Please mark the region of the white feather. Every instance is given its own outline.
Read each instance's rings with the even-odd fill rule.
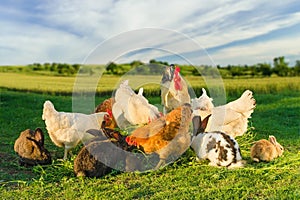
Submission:
[[[50,101],[46,101],[44,104],[42,119],[45,120],[46,128],[52,141],[53,141],[55,145],[65,148],[65,152],[64,159],[66,159],[67,153],[70,149],[75,147],[80,141],[85,142],[94,137],[90,134],[85,132],[90,129],[100,129],[104,117],[107,113],[106,112],[90,114],[90,115],[79,113],[59,112],[55,110],[54,105]]]
[[[255,108],[256,103],[251,91],[247,90],[242,94],[240,98],[239,98],[234,101],[230,102],[225,105],[214,107],[212,103],[212,99],[208,97],[205,90],[203,90],[203,94],[198,98],[192,100],[192,106],[195,115],[199,115],[203,120],[207,115],[211,114],[207,126],[205,130],[206,132],[215,131],[221,131],[226,133],[234,137],[243,135],[247,130],[248,122],[248,118],[250,118]]]
[[[121,83],[115,94],[115,103],[112,108],[112,111],[118,125],[121,129],[127,128],[128,124],[135,125],[139,125],[147,123],[157,118],[159,114],[158,108],[150,104],[147,99],[143,95],[143,88],[140,88],[138,94],[133,91],[128,84],[128,80]]]

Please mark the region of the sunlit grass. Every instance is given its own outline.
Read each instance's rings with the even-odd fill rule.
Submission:
[[[109,94],[118,88],[119,83],[123,80],[128,79],[131,87],[136,90],[141,87],[145,87],[145,94],[152,95],[159,95],[160,89],[159,91],[161,76],[144,76],[138,75],[134,76],[130,75],[124,76],[115,76],[105,75],[101,76],[96,74],[92,76],[66,77],[36,75],[32,74],[10,73],[2,73],[0,75],[0,87],[20,91],[28,91],[52,94],[72,94],[73,91],[80,92],[92,92]],[[199,76],[187,76],[185,78],[197,95],[200,95],[202,87],[209,88],[215,85],[224,86],[226,92],[229,96],[241,94],[245,89],[250,89],[258,93],[275,93],[286,90],[291,91],[300,91],[300,77],[278,77],[264,78],[242,79],[205,79]]]
[[[257,102],[257,106],[250,120],[247,134],[237,138],[243,158],[247,161],[246,168],[231,170],[224,168],[217,168],[208,166],[207,161],[198,162],[191,148],[173,163],[160,170],[144,173],[128,173],[114,172],[102,178],[89,178],[83,179],[75,177],[73,171],[73,161],[81,146],[73,150],[74,157],[64,162],[60,160],[63,156],[63,149],[55,146],[51,141],[46,131],[44,122],[41,118],[42,112],[42,106],[45,100],[50,99],[59,111],[72,111],[72,94],[75,78],[65,77],[53,77],[28,75],[22,76],[4,75],[0,72],[0,86],[8,89],[0,89],[1,98],[0,105],[0,199],[154,199],[300,199],[300,134],[299,129],[300,101],[299,78],[229,79],[224,79],[225,86],[229,101],[237,98],[244,89],[252,89]],[[40,126],[45,133],[45,146],[51,153],[54,160],[51,165],[42,167],[38,166],[31,168],[20,167],[17,162],[17,157],[13,150],[13,145],[20,132],[28,128],[34,129]],[[254,141],[263,138],[267,138],[270,134],[275,135],[277,139],[284,147],[285,151],[283,156],[269,163],[252,163],[249,150]],[[116,87],[121,79],[115,76],[102,78],[98,83],[107,89],[98,89],[99,93]],[[156,94],[158,85],[147,85],[149,101],[154,104],[161,104],[159,95],[149,95]],[[205,81],[198,77],[186,77],[194,88],[206,87]],[[130,83],[137,88],[144,85],[145,77],[132,78]],[[96,95],[96,104],[109,97],[109,93],[105,95]],[[160,77],[152,77],[151,80],[160,81]],[[40,94],[20,91],[31,91],[44,94]]]

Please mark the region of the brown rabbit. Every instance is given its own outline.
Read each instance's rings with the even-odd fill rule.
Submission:
[[[145,167],[152,168],[156,165],[149,165],[159,160],[157,155],[152,155],[146,158],[143,154],[139,153],[135,154],[131,152],[138,149],[133,146],[128,145],[125,140],[126,136],[122,135],[117,131],[102,127],[102,130],[91,129],[86,132],[95,137],[85,143],[85,145],[80,151],[74,161],[74,172],[77,177],[83,176],[84,177],[94,177],[98,178],[103,176],[109,173],[114,169],[120,171],[143,171],[147,170],[143,168],[146,162],[148,165]]]
[[[86,142],[84,147],[80,151],[74,161],[74,172],[77,177],[81,176],[88,177],[95,177],[99,178],[111,172],[113,168],[117,169],[121,169],[125,167],[126,157],[126,151],[130,151],[133,147],[129,146],[125,141],[125,136],[122,136],[118,131],[114,131],[110,129],[106,128],[102,128],[102,130],[91,129],[86,132],[96,137]],[[121,165],[118,168],[117,165]]]
[[[14,147],[14,151],[18,154],[19,158],[19,164],[22,166],[31,166],[38,165],[51,164],[52,162],[51,156],[47,149],[44,146],[44,135],[41,129],[37,128],[36,130],[32,130],[28,129],[22,132],[21,133],[19,137],[15,142]]]
[[[269,137],[269,141],[264,139],[257,141],[251,148],[251,157],[253,161],[258,162],[263,161],[268,162],[282,155],[284,150],[284,148],[277,142],[275,137],[271,135]]]

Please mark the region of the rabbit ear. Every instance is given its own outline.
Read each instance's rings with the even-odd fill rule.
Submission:
[[[35,140],[42,146],[44,145],[44,136],[42,130],[39,128],[38,127],[35,131],[34,136]]]
[[[40,151],[42,147],[40,142],[32,138],[28,137],[26,137],[26,138],[34,143],[33,147],[36,146],[36,148],[40,149]]]
[[[103,135],[102,131],[95,129],[90,129],[85,132],[88,133],[91,135],[96,137],[101,136]]]
[[[201,121],[201,117],[199,116],[195,116],[195,118],[194,116],[192,120],[193,126],[193,135],[196,136],[200,131]]]
[[[208,115],[201,123],[201,127],[203,133],[204,132],[207,126],[209,119],[211,115],[212,114]]]
[[[269,136],[269,140],[272,144],[276,145],[277,143],[275,136],[271,135]]]
[[[209,118],[210,118],[211,114],[209,115],[203,120],[202,121],[200,116],[197,116],[193,117],[192,121],[193,123],[193,135],[195,136],[199,134],[199,133],[203,133],[205,130],[207,126]]]

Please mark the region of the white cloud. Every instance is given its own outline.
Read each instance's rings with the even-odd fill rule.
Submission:
[[[275,57],[281,56],[285,56],[287,58],[292,57],[296,57],[300,58],[300,52],[299,48],[300,40],[300,33],[298,37],[290,38],[291,37],[286,37],[279,40],[272,40],[251,44],[253,45],[241,46],[227,48],[211,55],[216,63],[237,64],[254,64],[267,62],[265,63],[271,63]]]
[[[91,48],[89,41],[84,41],[84,39],[80,38],[75,35],[70,34],[57,30],[30,24],[20,24],[17,26],[10,26],[8,23],[0,22],[0,27],[6,27],[5,30],[0,33],[0,42],[1,46],[0,50],[2,55],[0,60],[1,64],[28,64],[34,62],[78,62],[82,61],[83,57],[82,55],[86,54]]]
[[[198,42],[207,48],[214,47],[230,43],[230,42],[242,40],[258,36],[269,33],[275,30],[285,28],[296,24],[300,22],[300,12],[298,13],[287,14],[277,15],[274,16],[272,12],[268,12],[264,13],[264,8],[259,8],[260,4],[258,3],[251,6],[240,3],[240,5],[226,8],[223,10],[230,10],[227,12],[223,12],[218,9],[210,13],[206,16],[199,16],[198,23],[194,25],[203,31],[198,31],[199,36],[195,35],[193,36],[193,31],[190,35],[194,37]],[[240,13],[247,10],[248,14],[244,16]],[[274,10],[278,9],[276,6],[272,5]],[[208,21],[203,23],[202,17]]]
[[[25,64],[35,62],[51,61],[60,62],[80,62],[98,44],[106,40],[116,37],[121,33],[147,27],[151,27],[174,30],[185,34],[193,39],[200,45],[206,48],[214,48],[242,40],[254,38],[283,28],[287,28],[296,24],[300,21],[300,14],[296,12],[289,12],[290,8],[298,6],[296,0],[290,0],[275,2],[257,0],[251,1],[236,1],[232,0],[224,1],[213,0],[209,1],[187,0],[162,1],[156,0],[143,1],[125,0],[120,1],[108,0],[99,1],[91,0],[82,1],[78,0],[51,0],[33,6],[32,10],[25,10],[20,6],[0,7],[0,11],[4,17],[0,17],[0,26],[6,28],[0,34],[0,47],[1,57],[0,64]],[[121,55],[127,52],[120,52],[119,47],[123,45],[134,50],[139,46],[156,46],[165,49],[175,49],[184,53],[199,50],[199,46],[189,45],[180,37],[166,36],[152,36],[150,32],[144,35],[127,36],[109,49],[105,49],[103,58],[110,59],[117,56],[121,56],[120,60],[133,59],[147,60],[152,58],[165,56],[171,54],[166,52],[157,50],[127,56]],[[241,55],[235,58],[234,48],[246,48],[237,44],[237,47],[228,47],[214,54],[215,59],[221,62],[242,62]],[[266,47],[265,52],[261,51],[261,56],[269,57],[270,52]],[[245,51],[244,58],[254,56]],[[289,50],[294,51],[295,45],[289,44]],[[278,37],[279,43],[282,38]]]

